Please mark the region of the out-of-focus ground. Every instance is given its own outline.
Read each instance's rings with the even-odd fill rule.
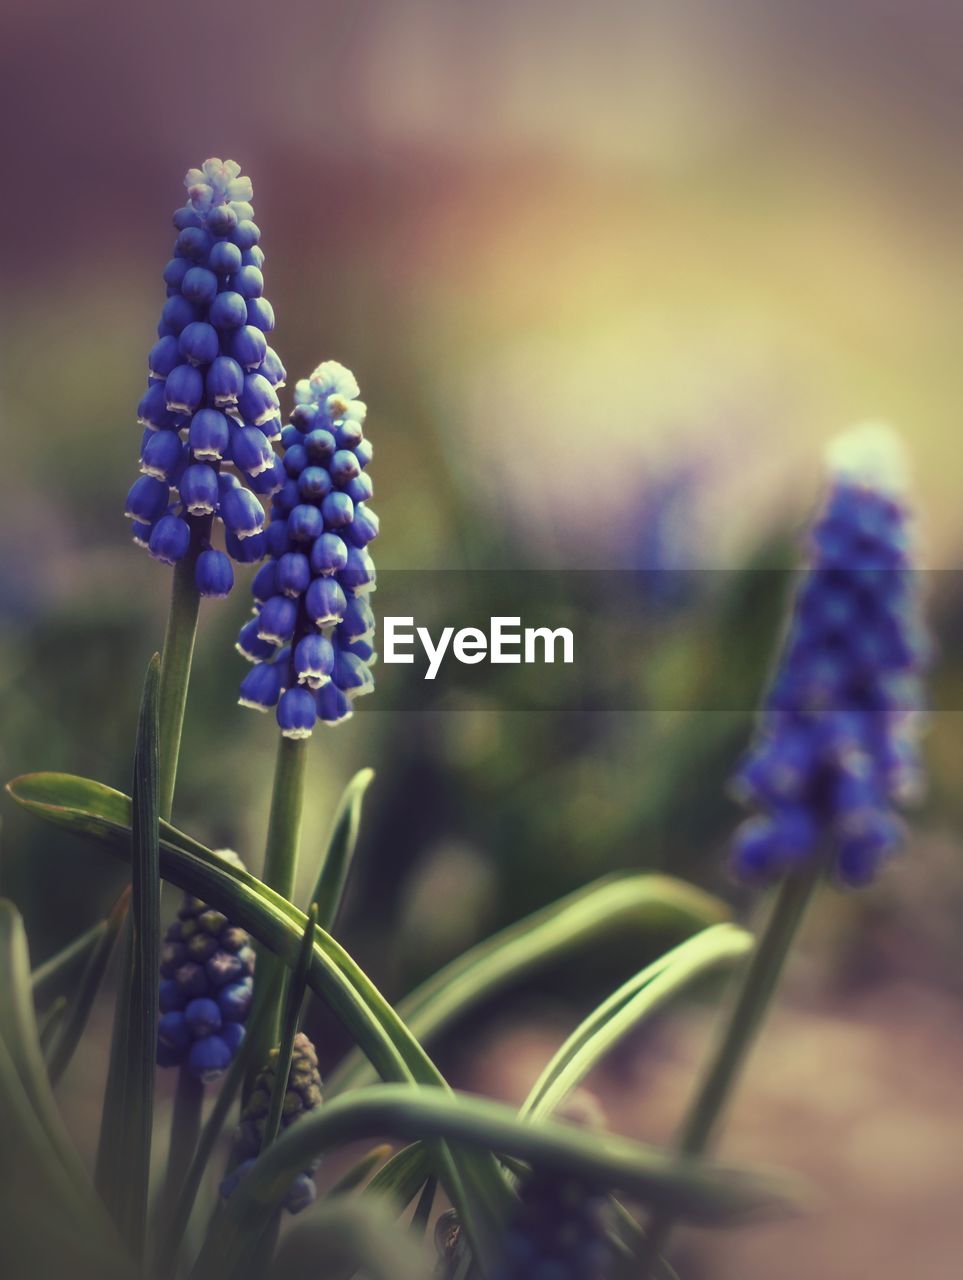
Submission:
[[[212,153],[237,158],[253,178],[279,349],[293,379],[332,355],[356,369],[369,405],[382,567],[698,567],[733,571],[726,596],[652,602],[669,613],[662,646],[639,656],[640,681],[726,680],[732,663],[762,680],[780,618],[736,579],[749,563],[794,563],[793,539],[819,496],[822,444],[850,422],[882,416],[905,435],[928,567],[955,570],[963,543],[960,323],[963,292],[960,50],[963,14],[940,0],[643,5],[607,0],[587,8],[526,3],[308,3],[127,6],[115,0],[39,0],[0,19],[0,104],[4,120],[0,366],[5,476],[0,518],[0,689],[4,776],[39,767],[82,771],[124,788],[141,674],[162,633],[169,574],[127,543],[122,500],[137,467],[135,418],[184,169]],[[960,1106],[963,880],[960,797],[963,598],[952,574],[930,574],[928,589],[942,656],[927,754],[931,785],[907,857],[864,895],[825,895],[733,1113],[723,1150],[807,1173],[821,1196],[808,1220],[725,1236],[679,1237],[680,1265],[689,1279],[950,1280],[963,1254]],[[748,905],[720,870],[736,812],[723,787],[752,726],[749,706],[726,717],[684,713],[369,712],[313,746],[305,879],[339,789],[358,765],[377,767],[343,936],[391,996],[486,932],[613,867],[665,866]],[[258,861],[271,774],[274,725],[233,706],[242,666],[231,645],[248,606],[242,573],[231,600],[204,608],[175,817],[185,828]],[[516,1098],[586,1004],[648,957],[601,954],[573,980],[543,979],[484,1013],[441,1054],[455,1081]],[[121,883],[118,865],[6,809],[0,887],[22,906],[38,957],[95,919]],[[614,1127],[656,1139],[669,1135],[705,1036],[701,1013],[668,1020],[595,1079]],[[94,1036],[64,1085],[81,1141],[94,1129],[102,1066]],[[318,1015],[323,1057],[338,1050],[338,1030]]]

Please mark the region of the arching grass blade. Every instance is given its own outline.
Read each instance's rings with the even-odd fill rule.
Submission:
[[[106,920],[99,925],[95,944],[88,956],[81,979],[66,1008],[66,1015],[52,1043],[48,1057],[51,1084],[57,1086],[71,1060],[88,1022],[89,1016],[101,987],[116,940],[127,917],[131,892],[129,885],[122,891]]]
[[[520,1115],[534,1119],[550,1114],[587,1075],[599,1061],[647,1018],[707,973],[732,967],[747,956],[753,945],[752,935],[735,925],[720,924],[703,931],[662,956],[626,982],[588,1016],[567,1039],[549,1062],[520,1109]]]
[[[299,1029],[318,916],[317,904],[313,904],[309,910],[297,965],[288,978],[280,1040],[271,1096],[261,1146],[262,1153],[273,1143],[279,1131],[290,1072],[295,1039]]]
[[[592,1133],[567,1125],[525,1123],[504,1105],[475,1097],[385,1085],[334,1100],[287,1129],[253,1166],[224,1207],[216,1238],[209,1238],[191,1274],[195,1279],[216,1280],[229,1276],[269,1220],[291,1177],[309,1162],[342,1144],[377,1135],[447,1141],[506,1153],[592,1185],[625,1191],[653,1206],[670,1206],[673,1215],[709,1225],[787,1212],[799,1191],[789,1180],[691,1160],[610,1135]]]
[[[587,948],[604,946],[627,934],[684,936],[725,919],[729,910],[721,901],[688,884],[661,874],[609,876],[511,925],[469,950],[424,982],[398,1004],[398,1012],[420,1042],[430,1042],[480,1002],[556,960],[574,955]],[[327,1081],[331,1096],[370,1082],[374,1077],[358,1052],[349,1054]]]
[[[375,776],[373,770],[366,768],[357,773],[345,789],[338,806],[324,856],[310,901],[318,905],[318,923],[328,932],[332,931],[342,899],[357,843],[362,804],[365,794]]]
[[[107,927],[107,920],[101,920],[75,939],[60,951],[34,968],[31,975],[31,980],[35,1002],[39,1003],[43,1001],[50,991],[82,969]]]

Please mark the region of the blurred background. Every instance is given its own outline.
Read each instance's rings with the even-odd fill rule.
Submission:
[[[0,512],[0,687],[4,777],[43,767],[82,772],[124,789],[145,659],[162,641],[170,573],[129,544],[122,500],[135,473],[140,429],[134,425],[186,168],[213,154],[237,159],[253,180],[278,348],[293,380],[332,356],[354,368],[370,407],[381,567],[727,569],[716,589],[656,593],[659,644],[639,654],[639,681],[716,690],[734,676],[759,689],[781,622],[773,591],[758,592],[753,569],[794,565],[798,533],[820,496],[823,443],[856,420],[884,417],[903,432],[913,467],[932,618],[942,656],[927,750],[931,784],[907,857],[866,894],[824,894],[732,1117],[724,1153],[792,1167],[812,1177],[822,1198],[809,1221],[723,1236],[679,1235],[679,1266],[693,1279],[947,1280],[963,1252],[963,1119],[958,1102],[963,1056],[963,801],[955,781],[963,762],[960,558],[963,536],[960,338],[963,90],[958,61],[963,12],[939,0],[646,5],[610,0],[579,8],[541,0],[219,3],[131,7],[113,0],[36,0],[2,15],[0,101],[5,122],[1,371],[6,482]],[[724,877],[725,842],[737,817],[724,786],[752,727],[744,712],[377,711],[366,714],[313,742],[305,863],[322,847],[334,800],[356,767],[377,768],[342,937],[392,998],[492,930],[611,869],[661,867],[750,905]],[[204,606],[174,819],[209,844],[234,846],[256,866],[264,833],[276,729],[233,704],[243,668],[232,639],[249,606],[244,575],[232,598]],[[438,1056],[456,1084],[519,1100],[581,1011],[648,957],[617,943],[573,972],[550,973],[477,1015]],[[23,908],[38,960],[100,916],[123,881],[120,866],[4,805],[0,887]],[[641,1037],[592,1081],[615,1129],[655,1140],[670,1136],[708,1033],[711,1009],[697,1004]],[[66,1081],[81,1142],[102,1091],[102,1051],[91,1036]],[[320,1012],[314,1030],[325,1062],[343,1046]]]

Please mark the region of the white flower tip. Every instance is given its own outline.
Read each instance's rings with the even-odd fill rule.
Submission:
[[[359,394],[360,389],[353,373],[338,361],[330,360],[321,363],[313,371],[309,380],[310,387],[317,397],[339,394],[346,401],[355,400]]]
[[[229,848],[219,848],[212,850],[213,855],[222,859],[231,865],[238,868],[244,869],[245,864],[236,851]]]
[[[830,469],[837,477],[894,495],[904,493],[907,487],[908,468],[905,447],[901,438],[891,426],[881,422],[866,422],[855,427],[836,438],[827,449],[827,459]]]
[[[282,728],[282,736],[292,739],[306,739],[312,735],[312,729],[300,727]]]

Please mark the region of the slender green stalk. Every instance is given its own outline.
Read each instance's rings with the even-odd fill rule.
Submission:
[[[702,1083],[684,1120],[676,1144],[681,1155],[699,1156],[708,1149],[716,1136],[726,1107],[745,1062],[763,1023],[803,917],[824,869],[822,859],[813,859],[810,863],[785,879],[779,889],[768,922],[749,963],[728,1022],[710,1060]],[[652,1275],[660,1254],[664,1251],[673,1225],[671,1216],[655,1216],[650,1224],[641,1256],[640,1277]]]
[[[278,745],[262,880],[289,901],[294,897],[301,832],[307,752],[307,740],[281,737]],[[270,998],[271,1004],[265,1015],[257,1017],[245,1091],[246,1095],[257,1072],[265,1063],[269,1052],[277,1042],[280,1029],[280,1010],[277,996],[285,971],[285,965],[265,947],[258,946],[255,972],[254,1012],[259,1012],[263,1001]]]
[[[206,1122],[194,1147],[192,1158],[181,1179],[168,1184],[171,1196],[169,1216],[166,1212],[158,1219],[160,1225],[156,1245],[154,1274],[162,1278],[176,1273],[178,1255],[203,1176],[222,1131],[231,1107],[242,1083],[242,1079],[250,1056],[250,1040],[246,1038],[221,1084]]]
[[[188,555],[174,567],[170,604],[161,662],[158,696],[158,811],[161,818],[168,821],[171,816],[199,611],[200,597],[195,581],[195,567],[203,536],[209,531],[210,522],[192,521],[192,542]],[[172,1116],[167,1167],[159,1202],[161,1223],[166,1223],[176,1201],[178,1188],[191,1161],[200,1129],[204,1087],[182,1068],[179,1073]]]
[[[176,566],[173,573],[172,593],[161,663],[159,695],[159,805],[161,818],[169,820],[171,815],[182,731],[196,634],[200,597],[195,582],[195,565],[198,552],[199,531],[195,531],[192,549]]]
[[[305,769],[307,756],[307,740],[280,736],[278,748],[262,880],[290,901],[293,897],[296,879],[302,819]]]
[[[176,1204],[196,1150],[201,1127],[204,1098],[204,1085],[182,1066],[178,1072],[172,1115],[166,1172],[157,1221],[165,1232],[169,1231]]]
[[[51,986],[64,979],[70,977],[79,970],[96,946],[107,928],[107,921],[101,920],[49,959],[34,968],[31,974],[31,981],[35,1002],[42,1000]]]
[[[309,910],[297,968],[289,973],[284,1003],[284,1011],[272,1090],[261,1143],[262,1153],[272,1144],[279,1133],[290,1074],[295,1041],[300,1027],[302,1010],[305,1003],[307,976],[309,971],[318,912],[316,903]]]

